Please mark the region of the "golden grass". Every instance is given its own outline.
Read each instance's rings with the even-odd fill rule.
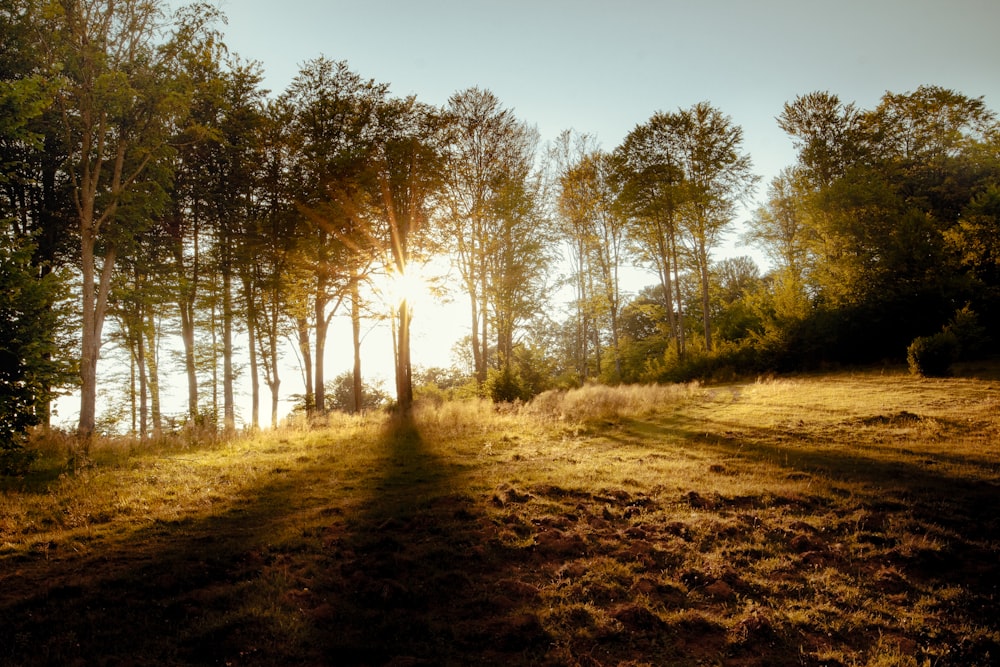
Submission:
[[[527,405],[503,408],[478,400],[418,404],[409,423],[378,415],[332,415],[324,428],[291,428],[204,447],[164,442],[145,449],[119,440],[93,449],[97,465],[69,475],[50,468],[22,480],[7,480],[0,501],[0,565],[3,605],[22,644],[0,647],[0,659],[31,664],[77,660],[114,643],[140,659],[158,656],[175,665],[203,660],[241,664],[421,664],[627,664],[992,665],[1000,652],[996,581],[1000,580],[996,503],[1000,482],[1000,383],[988,377],[926,380],[900,372],[845,373],[714,386],[587,387],[542,395]],[[89,593],[112,590],[141,624],[174,623],[180,634],[142,636],[116,631]],[[58,464],[60,446],[53,445],[45,460]],[[105,626],[90,640],[80,634]]]

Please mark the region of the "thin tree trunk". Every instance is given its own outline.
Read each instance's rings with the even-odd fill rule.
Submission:
[[[162,418],[159,385],[158,366],[158,347],[154,309],[148,308],[148,321],[143,322],[143,334],[146,339],[145,353],[150,401],[150,407],[153,432],[153,437],[158,439],[162,434]]]
[[[325,345],[327,337],[329,322],[326,316],[326,310],[327,300],[318,294],[315,307],[315,329],[316,333],[315,352],[315,374],[314,378],[315,388],[315,414],[320,415],[326,414],[325,384]],[[325,293],[325,284],[320,287]]]
[[[361,356],[360,350],[361,346],[360,332],[361,326],[359,279],[356,270],[352,270],[351,287],[351,313],[353,356],[353,391],[354,403],[353,408],[355,413],[361,413],[363,405],[363,390]]]
[[[305,387],[305,404],[306,414],[311,416],[315,408],[315,399],[311,350],[309,338],[309,328],[307,320],[299,316],[296,320],[298,339],[298,345],[302,359],[303,380]]]
[[[256,334],[257,318],[256,303],[252,293],[251,281],[249,277],[244,277],[243,282],[244,297],[246,301],[246,310],[248,341],[251,388],[251,429],[255,431],[259,430],[260,386],[259,377]]]
[[[406,299],[403,299],[398,309],[398,329],[399,341],[397,357],[396,379],[397,385],[397,405],[401,413],[405,415],[410,413],[413,404],[412,369],[410,355],[410,327],[411,315],[409,306]]]
[[[106,315],[108,297],[117,249],[112,245],[108,247],[104,256],[99,279],[95,281],[96,266],[92,216],[81,223],[81,255],[83,271],[82,290],[82,324],[80,373],[81,381],[81,403],[78,430],[80,453],[87,458],[96,428],[97,365],[99,358],[104,320]]]
[[[673,267],[674,269],[674,288],[676,293],[677,311],[677,324],[678,330],[677,345],[678,357],[681,358],[686,354],[686,337],[684,323],[684,312],[681,288],[680,269],[676,238],[671,229],[670,240]]]
[[[712,333],[710,319],[710,303],[708,262],[707,252],[703,241],[699,247],[701,269],[700,274],[701,284],[704,332],[706,351],[711,352],[713,348],[712,341]]]
[[[222,268],[223,280],[223,401],[223,422],[225,433],[230,434],[235,431],[234,369],[233,364],[233,323],[234,315],[232,301],[232,278],[227,256]]]
[[[139,436],[141,442],[146,442],[148,438],[148,403],[147,399],[148,385],[148,380],[146,372],[145,346],[141,323],[144,316],[140,312],[140,326],[137,333],[136,340],[136,358],[135,362],[138,367],[139,391]]]

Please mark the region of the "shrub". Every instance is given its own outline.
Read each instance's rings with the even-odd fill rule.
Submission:
[[[948,330],[930,336],[918,337],[910,345],[907,350],[907,359],[909,367],[911,373],[927,377],[943,377],[949,375],[951,365],[957,358],[959,347],[959,341],[955,334]]]
[[[989,338],[985,327],[980,324],[978,315],[967,305],[961,309],[957,310],[949,323],[944,327],[944,331],[952,333],[956,338],[958,345],[956,353],[956,360],[974,360],[985,354],[989,346]]]
[[[496,403],[511,403],[530,399],[532,395],[530,389],[526,384],[518,371],[510,366],[507,366],[501,370],[489,369],[485,389],[489,397]]]
[[[31,466],[38,457],[39,453],[35,450],[24,446],[21,437],[10,439],[0,442],[0,476],[20,476],[26,474]]]

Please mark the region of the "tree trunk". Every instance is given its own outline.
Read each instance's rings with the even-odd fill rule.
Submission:
[[[147,399],[148,387],[148,380],[146,370],[145,345],[141,323],[145,316],[140,313],[140,326],[137,332],[136,341],[136,358],[135,362],[138,367],[139,391],[139,436],[141,442],[146,442],[148,438],[148,403]]]
[[[308,321],[303,317],[297,317],[296,322],[298,338],[298,345],[301,356],[302,368],[305,394],[304,396],[306,415],[312,416],[315,406],[315,396],[314,392],[312,358],[309,336],[309,328]]]
[[[325,346],[329,325],[329,321],[326,316],[327,298],[321,298],[318,293],[315,305],[315,329],[316,333],[315,352],[315,373],[314,377],[315,389],[315,414],[320,415],[326,414],[325,384]],[[325,294],[325,285],[321,285],[321,288]]]
[[[351,287],[351,313],[353,356],[353,369],[352,384],[354,402],[353,409],[355,413],[361,413],[363,406],[363,390],[361,356],[360,350],[361,346],[360,330],[361,326],[359,279],[356,271],[352,270]]]
[[[234,372],[233,365],[233,321],[234,317],[231,292],[232,286],[231,271],[227,255],[222,267],[223,289],[223,410],[223,423],[225,432],[231,435],[235,430]]]
[[[155,315],[152,308],[148,308],[148,320],[143,323],[142,335],[146,337],[145,354],[148,376],[148,381],[150,401],[150,408],[154,439],[162,435],[162,419],[158,370],[158,351]]]
[[[251,388],[251,429],[255,431],[259,429],[260,388],[258,364],[256,331],[257,321],[256,301],[254,297],[250,277],[243,277],[243,284],[244,297],[246,302],[246,310],[249,356]]]
[[[473,370],[477,385],[481,387],[485,383],[486,377],[486,363],[482,351],[479,339],[479,325],[478,298],[474,289],[470,293],[471,329],[471,333],[470,337],[473,354],[473,362],[474,366]]]
[[[190,424],[196,424],[198,417],[198,385],[195,360],[195,335],[193,299],[188,295],[178,301],[181,320],[181,329],[184,351],[185,371],[187,380],[188,419]]]
[[[105,252],[99,278],[95,282],[96,264],[93,216],[82,215],[81,227],[82,293],[82,323],[80,372],[81,382],[81,403],[78,430],[80,452],[84,457],[88,457],[96,427],[97,365],[100,351],[103,325],[107,310],[107,302],[116,254],[116,246],[110,245]]]
[[[672,229],[670,236],[670,242],[672,261],[674,272],[674,287],[676,295],[677,315],[676,314],[677,326],[677,350],[679,358],[683,358],[686,352],[686,339],[684,323],[684,312],[681,288],[680,269],[676,237]]]
[[[413,403],[412,370],[410,355],[410,327],[411,315],[409,306],[406,299],[402,299],[398,311],[398,345],[396,371],[397,397],[397,405],[400,413],[406,415],[411,412]]]
[[[701,284],[704,333],[705,339],[705,347],[707,352],[711,352],[713,348],[712,343],[712,336],[710,318],[710,299],[708,261],[708,254],[704,242],[702,241],[699,248],[699,262],[701,266],[700,276]]]

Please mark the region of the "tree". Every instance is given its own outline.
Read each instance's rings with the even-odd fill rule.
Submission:
[[[51,71],[59,71],[59,88],[55,97],[62,119],[62,129],[72,157],[65,163],[72,189],[80,248],[82,315],[80,368],[81,404],[78,433],[85,456],[96,425],[97,367],[113,272],[120,245],[142,225],[142,217],[162,203],[162,185],[155,170],[170,151],[168,141],[172,130],[184,117],[188,108],[166,65],[172,50],[155,44],[163,4],[156,0],[73,0],[47,3],[47,22],[37,40]]]
[[[42,17],[38,0],[13,0],[0,7],[0,143],[0,220],[9,222],[9,233],[13,243],[33,247],[32,263],[39,278],[58,271],[71,261],[72,238],[68,232],[71,218],[69,188],[62,166],[66,153],[53,103],[56,87],[33,40],[39,31],[38,24]],[[49,420],[48,406],[39,406],[39,420],[47,424]]]
[[[584,145],[584,153],[563,162],[558,180],[557,208],[562,222],[562,231],[568,241],[575,266],[576,278],[580,358],[580,378],[588,378],[587,354],[589,343],[593,340],[597,365],[596,371],[600,375],[600,322],[606,321],[615,367],[612,379],[621,379],[622,371],[619,356],[619,319],[621,308],[619,272],[626,251],[625,220],[618,205],[619,187],[616,164],[613,157],[598,150],[587,150]],[[565,147],[568,136],[564,134],[561,141]]]
[[[542,211],[543,185],[541,174],[534,172],[534,157],[538,139],[535,131],[523,135],[510,158],[509,172],[498,188],[491,210],[493,249],[487,259],[487,303],[496,337],[496,368],[508,376],[513,372],[516,339],[521,326],[538,313],[546,298],[548,268],[553,261],[552,249],[555,239],[552,220]]]
[[[243,221],[240,252],[242,261],[237,264],[247,324],[252,392],[251,426],[258,426],[260,401],[259,378],[262,374],[271,396],[270,422],[273,428],[277,426],[281,379],[280,373],[281,341],[293,333],[289,325],[290,301],[303,292],[307,277],[295,259],[298,218],[294,208],[290,149],[283,127],[283,119],[286,113],[279,101],[267,104],[253,140],[259,151],[259,179],[249,215]]]
[[[430,203],[443,186],[442,120],[435,110],[410,98],[388,100],[380,109],[379,135],[373,162],[374,183],[378,193],[378,216],[373,222],[374,236],[385,241],[385,263],[387,272],[397,280],[405,282],[408,276],[408,267],[427,249],[422,247],[431,241],[429,225]],[[410,305],[404,296],[396,306],[394,317],[397,410],[408,415],[413,403],[412,363],[410,353],[410,327],[412,315]]]
[[[676,113],[674,122],[680,139],[680,156],[687,190],[680,218],[689,240],[691,252],[700,276],[703,327],[706,350],[712,351],[710,288],[710,252],[720,243],[722,234],[731,222],[737,203],[748,200],[758,179],[752,172],[750,156],[742,153],[742,129],[729,118],[705,102]]]
[[[380,409],[390,402],[390,398],[382,388],[380,383],[372,385],[363,383],[360,395],[356,393],[353,369],[337,375],[334,379],[328,382],[326,395],[327,399],[326,409],[350,413],[358,413]]]
[[[996,115],[985,108],[984,101],[934,86],[923,86],[910,93],[886,93],[875,109],[861,110],[828,93],[810,93],[786,105],[778,124],[792,136],[799,153],[798,163],[773,190],[768,207],[757,215],[755,235],[783,253],[785,266],[771,283],[786,312],[808,313],[809,321],[792,318],[813,340],[797,344],[839,360],[857,362],[900,355],[913,337],[935,330],[959,303],[986,297],[981,283],[963,270],[963,241],[975,242],[961,233],[975,216],[968,205],[997,182],[998,163],[995,157]],[[802,297],[808,298],[810,309],[801,308]]]
[[[684,310],[680,287],[680,238],[679,215],[687,196],[684,171],[680,153],[681,147],[674,116],[658,111],[646,123],[633,129],[615,151],[615,161],[619,166],[622,188],[619,203],[629,222],[629,238],[638,257],[652,266],[658,275],[665,303],[669,335],[675,341],[678,358],[685,354],[685,336],[682,322]]]
[[[207,28],[207,22],[215,15],[202,8],[183,9],[181,30],[184,34],[184,43],[174,56],[174,76],[189,88],[187,123],[177,128],[171,142],[174,148],[169,210],[161,218],[161,224],[166,231],[164,236],[173,260],[171,280],[180,319],[188,397],[188,420],[191,424],[202,421],[205,416],[200,405],[198,370],[199,348],[196,337],[200,309],[204,300],[212,301],[212,280],[211,251],[217,240],[217,229],[224,223],[219,219],[217,201],[223,190],[217,184],[222,176],[219,160],[223,138],[219,125],[225,112],[225,82],[221,69],[225,48],[219,35]]]
[[[491,265],[495,277],[503,261],[496,254],[504,251],[502,231],[505,221],[500,217],[514,212],[512,196],[517,188],[524,188],[527,175],[524,166],[537,141],[537,133],[518,120],[511,110],[503,108],[498,98],[490,92],[476,87],[457,93],[450,98],[446,110],[449,127],[449,141],[447,145],[447,178],[444,196],[444,230],[470,302],[471,324],[471,341],[475,377],[480,385],[485,382],[489,365]]]
[[[297,190],[295,200],[301,216],[301,237],[300,256],[311,272],[311,316],[315,342],[315,355],[309,355],[304,320],[300,325],[300,341],[305,341],[304,358],[313,357],[316,373],[306,375],[307,404],[314,400],[317,410],[326,410],[324,368],[326,339],[330,323],[339,305],[352,289],[358,268],[369,263],[371,259],[355,252],[359,202],[356,198],[363,192],[375,139],[376,114],[388,90],[386,85],[363,79],[348,68],[347,63],[318,58],[305,64],[282,99],[288,111],[287,122],[294,155]]]

